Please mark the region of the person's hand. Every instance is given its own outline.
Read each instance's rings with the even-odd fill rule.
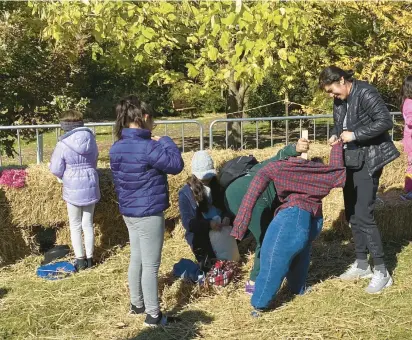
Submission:
[[[332,135],[328,141],[328,144],[332,146],[338,143],[339,140],[337,136],[336,135]]]
[[[340,136],[340,138],[343,142],[344,143],[349,143],[355,140],[353,132],[348,131],[344,131]]]
[[[210,226],[211,230],[216,231],[220,231],[222,226],[222,224],[216,221],[212,220],[210,222]]]
[[[304,138],[300,138],[302,139],[299,139],[296,145],[296,152],[299,153],[307,153],[309,149],[309,144],[310,142]]]
[[[230,219],[229,217],[225,217],[224,219],[223,217],[222,225],[225,226],[229,226],[230,224]]]
[[[151,139],[155,141],[159,141],[161,137],[157,136],[152,136]]]

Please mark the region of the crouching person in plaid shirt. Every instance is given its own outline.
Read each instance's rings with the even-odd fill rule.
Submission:
[[[243,238],[251,218],[252,211],[257,200],[272,180],[276,188],[278,196],[282,205],[278,208],[277,212],[266,233],[261,250],[261,268],[255,284],[255,289],[251,302],[253,307],[258,310],[267,309],[274,298],[284,279],[286,277],[290,290],[296,294],[304,294],[306,281],[310,260],[311,243],[319,234],[323,226],[322,207],[322,200],[333,188],[344,187],[346,175],[343,159],[343,149],[341,143],[337,143],[331,150],[330,165],[325,165],[319,162],[310,161],[297,157],[270,163],[259,171],[251,183],[236,217],[231,235],[240,240]]]

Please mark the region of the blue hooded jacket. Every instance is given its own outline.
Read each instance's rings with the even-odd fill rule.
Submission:
[[[151,140],[151,132],[145,129],[127,128],[123,128],[121,139],[114,143],[110,150],[110,163],[121,214],[128,217],[141,217],[152,216],[161,213],[169,207],[169,196],[167,178],[167,174],[177,175],[184,169],[184,163],[180,151],[172,139],[166,136],[157,141]]]

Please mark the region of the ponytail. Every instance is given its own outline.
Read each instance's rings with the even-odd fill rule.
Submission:
[[[190,187],[201,212],[207,212],[208,210],[208,204],[204,186],[202,182],[194,175],[193,175],[188,179],[187,183]]]
[[[145,128],[146,124],[144,120],[144,116],[147,115],[153,118],[154,113],[150,105],[146,103],[139,100],[137,96],[133,95],[129,95],[121,100],[116,106],[116,120],[114,130],[117,139],[121,139],[122,129],[124,128],[128,128],[131,123],[136,123],[140,128]]]
[[[319,80],[319,88],[323,90],[327,85],[331,85],[332,83],[339,82],[341,78],[345,79],[346,81],[351,82],[353,81],[354,71],[350,70],[346,71],[336,66],[330,66],[326,68],[320,73]]]

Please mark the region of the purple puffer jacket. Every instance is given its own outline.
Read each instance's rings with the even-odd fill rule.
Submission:
[[[73,130],[61,136],[54,151],[51,159],[50,170],[54,175],[63,180],[63,199],[67,202],[77,206],[85,206],[93,204],[100,200],[99,178],[96,170],[98,154],[98,150],[95,138],[92,131],[87,128],[81,127]]]

